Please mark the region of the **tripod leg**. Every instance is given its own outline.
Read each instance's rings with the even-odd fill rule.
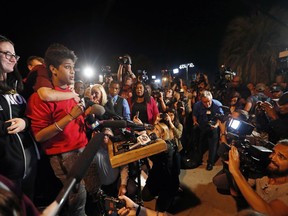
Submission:
[[[137,204],[142,205],[143,203],[141,193],[141,162],[139,159],[137,162],[137,180],[138,188],[136,200],[135,200]]]

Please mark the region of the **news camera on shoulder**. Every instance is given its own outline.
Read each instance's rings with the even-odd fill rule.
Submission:
[[[266,175],[266,168],[270,161],[269,157],[272,152],[272,148],[274,147],[274,144],[268,141],[261,139],[256,142],[254,134],[254,126],[248,122],[241,120],[232,118],[228,121],[227,128],[227,137],[232,140],[231,144],[222,143],[225,148],[219,152],[221,158],[225,161],[229,161],[229,151],[231,148],[231,146],[235,146],[239,152],[240,158],[240,169],[243,174],[247,177],[252,178],[257,178]]]

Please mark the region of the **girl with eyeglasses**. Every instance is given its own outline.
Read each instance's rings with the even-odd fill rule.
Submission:
[[[21,76],[17,68],[17,62],[20,56],[16,56],[13,42],[4,36],[0,35],[0,129],[0,174],[12,180],[19,188],[21,190],[33,200],[34,189],[34,185],[36,173],[37,158],[39,153],[33,138],[30,134],[30,124],[28,119],[25,115],[26,105],[26,101],[20,93],[22,92],[23,88]]]

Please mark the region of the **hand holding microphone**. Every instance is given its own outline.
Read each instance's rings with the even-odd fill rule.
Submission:
[[[82,103],[78,103],[80,104],[75,105],[70,112],[69,114],[68,112],[69,116],[73,117],[72,118],[73,121],[75,119],[82,114],[84,112],[84,108]]]
[[[89,127],[93,130],[98,127],[100,123],[99,123],[98,119],[102,117],[103,116],[105,112],[105,108],[102,106],[98,104],[94,104],[94,103],[86,109],[88,112],[88,114],[86,114],[86,118],[85,119]]]

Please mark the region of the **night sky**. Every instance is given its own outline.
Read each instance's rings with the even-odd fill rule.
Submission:
[[[196,67],[192,70],[197,70],[211,74],[215,73],[218,69],[217,55],[225,32],[226,27],[230,20],[238,16],[246,15],[260,7],[265,10],[279,1],[249,0],[235,0],[167,1],[107,0],[95,1],[67,1],[56,2],[51,1],[27,3],[22,6],[15,3],[2,3],[1,10],[1,33],[11,39],[15,44],[16,53],[21,56],[18,67],[22,70],[26,70],[26,60],[28,56],[33,55],[43,56],[50,43],[57,42],[62,43],[75,52],[79,59],[78,63],[79,67],[88,64],[98,67],[102,65],[112,65],[112,73],[117,71],[117,57],[127,53],[136,59],[144,59],[149,65],[142,65],[135,69],[132,64],[132,69],[148,70],[148,74],[156,73],[165,68],[170,69],[184,63],[193,62]],[[20,13],[15,11],[15,7],[21,9]]]

